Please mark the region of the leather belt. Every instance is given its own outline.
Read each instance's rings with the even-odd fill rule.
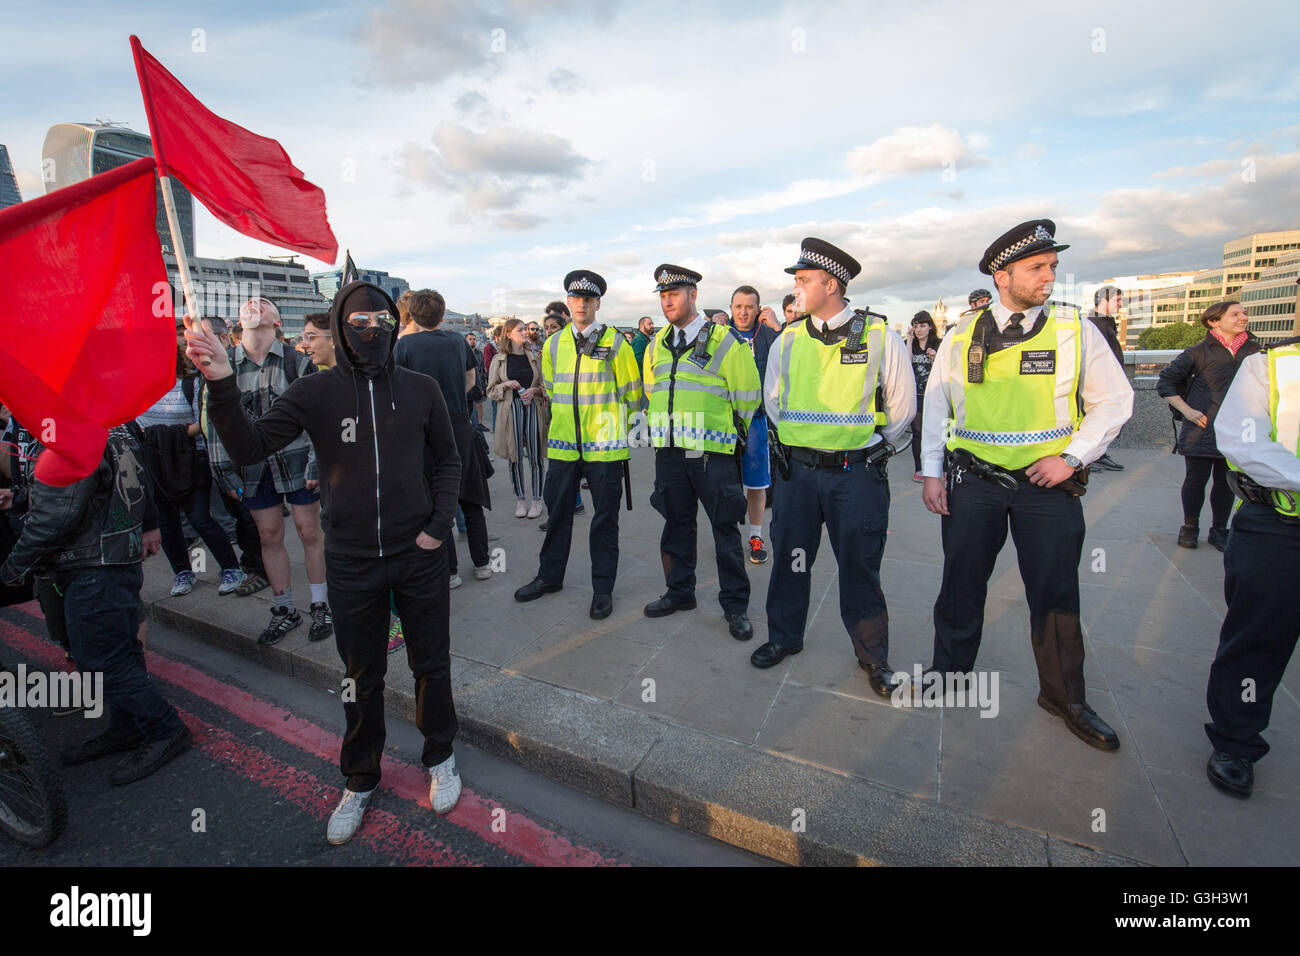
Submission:
[[[788,450],[791,459],[813,468],[832,470],[845,470],[854,463],[866,460],[871,449],[859,449],[851,451],[846,451],[823,452],[797,446],[790,446]]]

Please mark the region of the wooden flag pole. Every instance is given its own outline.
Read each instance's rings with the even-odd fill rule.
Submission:
[[[193,324],[197,325],[202,319],[181,232],[171,182],[171,177],[167,175],[160,175],[159,180],[179,274],[181,280],[187,313]],[[204,359],[201,364],[206,366],[211,364],[211,359]]]

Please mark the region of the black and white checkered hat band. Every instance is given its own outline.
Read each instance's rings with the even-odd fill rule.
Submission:
[[[689,283],[694,284],[695,280],[687,275],[671,273],[666,271],[657,276],[657,282],[661,284],[678,283]]]
[[[815,264],[842,282],[847,283],[850,278],[846,267],[827,256],[807,249],[801,249],[801,259]]]
[[[600,289],[596,284],[585,278],[581,278],[573,281],[569,286],[567,291],[571,293],[574,292],[591,292],[600,295]]]
[[[1039,225],[1031,235],[1024,237],[1002,251],[990,263],[991,271],[997,271],[1012,257],[1017,253],[1032,244],[1046,240],[1050,243],[1054,238],[1046,228]]]

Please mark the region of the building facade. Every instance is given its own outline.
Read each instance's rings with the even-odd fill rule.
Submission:
[[[42,151],[42,173],[47,193],[153,154],[150,137],[122,126],[98,123],[63,123],[52,126],[47,132]],[[183,246],[188,256],[194,256],[194,206],[192,194],[173,178],[172,187]],[[158,185],[156,227],[164,254],[172,253],[174,249],[161,192]]]
[[[232,323],[237,322],[240,305],[252,296],[262,296],[272,301],[280,312],[284,334],[290,338],[302,334],[307,313],[327,311],[331,302],[318,294],[306,268],[289,255],[281,259],[241,257],[231,259],[189,258],[200,313],[205,316],[218,316]],[[165,253],[164,259],[171,288],[171,300],[177,321],[184,313],[184,299],[175,257]]]
[[[21,202],[22,198],[6,147],[0,143],[0,210]]]
[[[359,278],[363,281],[369,282],[382,288],[395,301],[411,287],[406,280],[381,270],[365,269],[358,267]],[[331,301],[342,284],[343,268],[322,272],[311,273],[310,277],[318,294]]]

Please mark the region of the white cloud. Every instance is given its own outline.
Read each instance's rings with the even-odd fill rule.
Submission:
[[[847,155],[845,163],[849,170],[864,178],[882,177],[922,172],[939,172],[943,170],[988,165],[990,161],[974,152],[970,144],[964,142],[957,130],[934,124],[927,127],[903,127],[866,145],[856,147]]]

